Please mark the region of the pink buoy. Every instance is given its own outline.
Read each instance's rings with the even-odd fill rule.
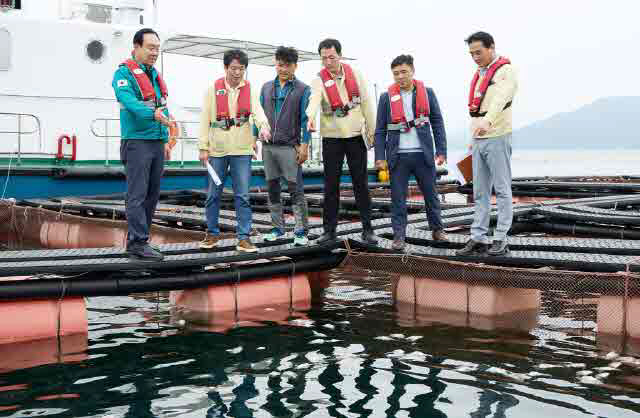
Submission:
[[[4,301],[0,302],[0,317],[5,319],[0,325],[0,345],[78,334],[85,334],[85,339],[88,332],[88,321],[85,300],[80,297],[68,297],[61,300],[34,300]],[[13,276],[0,278],[0,281],[27,280],[32,276]]]
[[[460,281],[453,281],[424,277],[415,277],[407,275],[402,275],[394,282],[394,297],[396,301],[434,309],[462,312],[489,317],[521,312],[538,310],[540,305],[540,291],[536,289],[524,289],[470,284]]]
[[[307,304],[311,299],[311,288],[306,274],[298,274],[291,278],[280,276],[259,280],[249,280],[234,284],[228,284],[214,285],[199,289],[172,291],[170,295],[171,303],[191,311],[212,313],[217,312],[234,312],[266,306],[289,304],[293,307],[300,303]]]
[[[66,298],[61,301],[53,300],[42,300],[10,301],[0,302],[0,318],[11,318],[11,320],[4,320],[0,326],[0,344],[13,343],[23,341],[28,341],[54,337],[58,335],[84,334],[88,333],[88,325],[86,309],[84,298]]]

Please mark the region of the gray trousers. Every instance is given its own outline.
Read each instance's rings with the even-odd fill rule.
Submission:
[[[126,195],[126,215],[128,226],[127,245],[146,243],[149,238],[149,232],[160,193],[160,184],[163,171],[164,159],[164,142],[160,140],[143,140],[129,139],[121,143],[120,153],[125,169],[127,186]]]
[[[306,200],[304,196],[304,187],[302,177],[302,168],[296,161],[296,151],[294,147],[290,146],[285,146],[265,145],[263,148],[263,160],[265,172],[265,177],[268,189],[269,204],[273,227],[283,233],[285,233],[285,222],[281,197],[281,179],[285,178],[292,203],[292,209],[295,219],[295,227],[294,232],[298,235],[306,235],[308,231],[308,208]]]
[[[511,171],[512,138],[510,134],[504,136],[485,139],[474,139],[472,145],[473,193],[475,205],[474,210],[474,220],[471,227],[471,239],[477,242],[488,244],[489,242],[487,235],[490,222],[492,187],[495,191],[498,214],[497,224],[494,235],[494,240],[506,240],[508,232],[512,224],[513,210],[511,182],[512,178]]]

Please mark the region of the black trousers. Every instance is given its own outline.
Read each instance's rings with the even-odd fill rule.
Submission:
[[[332,233],[336,231],[340,196],[340,187],[343,163],[346,156],[352,182],[356,202],[360,215],[363,229],[367,230],[371,229],[371,204],[368,187],[367,162],[367,150],[361,136],[350,138],[324,138],[322,143],[324,172],[324,196],[323,225],[325,233]]]
[[[146,243],[149,238],[150,229],[160,193],[160,184],[163,171],[164,159],[164,144],[162,140],[144,140],[130,139],[122,142],[120,152],[125,169],[127,186],[126,195],[126,213],[128,228],[127,245],[142,243]]]

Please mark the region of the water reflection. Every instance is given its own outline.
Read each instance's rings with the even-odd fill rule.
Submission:
[[[278,305],[232,316],[199,317],[170,307],[168,294],[148,294],[131,297],[89,299],[89,323],[88,348],[78,348],[85,357],[66,364],[29,363],[0,375],[0,416],[47,415],[65,417],[131,417],[386,416],[390,417],[527,416],[534,414],[617,416],[631,416],[640,411],[637,377],[640,368],[628,362],[617,366],[600,353],[594,332],[579,333],[578,323],[568,319],[566,328],[554,327],[549,312],[562,313],[545,305],[550,296],[543,294],[541,310],[517,311],[489,318],[466,312],[446,312],[394,302],[392,277],[368,275],[364,277],[349,269],[337,270],[313,291],[312,304],[300,310]],[[581,378],[609,372],[603,387],[582,383]],[[67,355],[76,351],[65,348]]]

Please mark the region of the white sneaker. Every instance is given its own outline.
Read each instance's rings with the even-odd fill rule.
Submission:
[[[302,235],[302,236],[295,235],[294,237],[294,241],[293,241],[295,246],[306,246],[309,244],[309,240],[306,236]]]
[[[276,241],[279,239],[284,238],[285,234],[281,233],[274,229],[272,231],[268,233],[263,235],[263,237],[264,241],[268,241],[271,242]]]

